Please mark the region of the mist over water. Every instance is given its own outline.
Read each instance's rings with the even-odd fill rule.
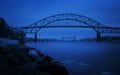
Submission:
[[[51,56],[52,57],[56,60],[57,60],[61,61],[63,65],[65,65],[70,73],[70,75],[101,75],[106,75],[104,74],[111,75],[119,75],[120,63],[120,42],[41,42],[33,43],[35,42],[30,42],[26,44],[26,45],[37,48],[39,50],[40,50],[47,55]]]

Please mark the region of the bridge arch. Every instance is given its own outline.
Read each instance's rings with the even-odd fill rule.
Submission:
[[[58,14],[47,17],[40,20],[32,24],[22,27],[18,27],[18,28],[22,28],[26,33],[34,33],[34,39],[37,40],[37,32],[42,28],[46,28],[50,26],[47,26],[51,23],[58,22],[56,21],[68,20],[77,21],[81,23],[85,23],[83,24],[87,25],[87,28],[92,28],[97,32],[97,36],[96,40],[99,41],[101,40],[101,33],[120,33],[120,28],[118,27],[112,27],[106,26],[96,21],[91,18],[81,15],[68,13],[64,13],[66,14]],[[78,28],[77,26],[71,26],[73,29],[73,27],[77,27]],[[16,27],[12,29],[17,29],[17,27]],[[79,27],[81,28],[80,25]]]
[[[100,23],[96,21],[91,18],[81,15],[68,13],[64,13],[66,14],[58,14],[47,17],[40,20],[32,24],[27,26],[28,27],[33,27],[36,29],[31,29],[31,31],[38,32],[41,28],[39,27],[43,26],[41,27],[45,27],[52,23],[59,21],[68,20],[77,21],[86,25],[91,26],[91,28],[94,26],[105,26]],[[98,32],[100,31],[96,28],[92,28],[96,31]]]

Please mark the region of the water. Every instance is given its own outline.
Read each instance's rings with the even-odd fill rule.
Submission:
[[[61,61],[64,66],[66,66],[70,74],[71,75],[120,75],[119,70],[120,72],[120,43],[118,42],[39,42],[35,43],[33,42],[29,42],[31,43],[27,43],[28,46],[34,47],[38,49],[43,52],[43,53],[52,57],[56,60],[57,60]]]

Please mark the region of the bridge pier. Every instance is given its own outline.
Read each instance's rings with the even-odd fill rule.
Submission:
[[[101,33],[99,32],[97,32],[96,37],[96,41],[99,42],[101,41]]]
[[[37,42],[37,32],[35,32],[34,35],[34,42]]]
[[[76,36],[74,36],[74,41],[76,41]]]

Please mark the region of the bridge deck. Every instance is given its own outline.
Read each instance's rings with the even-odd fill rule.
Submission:
[[[23,29],[27,29],[32,28],[30,29],[35,28],[99,28],[112,29],[120,29],[120,28],[116,27],[108,27],[96,26],[33,26],[29,27],[19,27]],[[14,28],[12,29],[16,29],[18,28]]]

